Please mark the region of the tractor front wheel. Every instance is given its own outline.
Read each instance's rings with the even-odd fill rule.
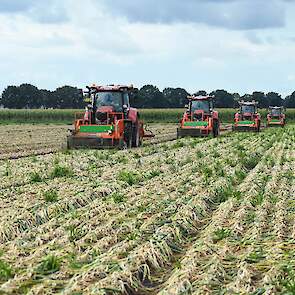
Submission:
[[[124,136],[123,140],[124,142],[124,146],[127,148],[131,148],[132,146],[132,126],[130,122],[126,122],[125,125],[124,132]]]
[[[217,137],[218,136],[220,132],[219,127],[219,122],[216,120],[214,120],[213,125],[213,137]]]

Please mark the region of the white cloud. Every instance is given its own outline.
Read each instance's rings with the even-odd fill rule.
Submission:
[[[139,1],[131,0],[114,0],[110,1],[106,0],[102,0],[105,6],[112,12],[122,17],[122,15],[132,22],[139,23],[202,23],[207,25],[241,30],[248,29],[271,28],[284,26],[285,20],[285,5],[284,1],[274,0],[212,0],[208,1],[196,0],[143,0]]]
[[[127,6],[118,6],[116,12],[101,0],[84,0],[82,5],[80,0],[61,0],[32,1],[30,6],[11,7],[0,5],[0,20],[1,24],[0,29],[1,44],[0,49],[0,90],[9,84],[18,84],[24,82],[32,83],[39,87],[54,88],[63,84],[70,84],[80,86],[90,82],[107,83],[113,82],[142,84],[153,83],[162,88],[167,86],[184,87],[191,91],[199,89],[213,90],[217,88],[226,88],[233,91],[244,91],[255,88],[285,92],[292,87],[293,80],[286,80],[284,71],[293,73],[292,65],[295,61],[294,52],[295,44],[292,40],[295,25],[291,19],[291,10],[295,12],[294,5],[290,2],[286,27],[249,31],[230,29],[237,19],[232,20],[232,11],[219,10],[227,25],[202,21],[184,21],[176,15],[177,22],[170,21],[154,22],[136,21],[130,20],[130,12],[125,11],[138,0],[121,1]],[[248,11],[244,9],[246,4],[238,5],[247,0],[230,1],[226,4],[216,4],[216,0],[211,0],[209,5],[203,5],[203,14],[213,18],[213,12],[224,5],[230,5],[240,16]],[[168,8],[175,9],[176,0],[165,2]],[[282,1],[271,0],[277,7],[282,7]],[[155,4],[148,7],[152,11],[161,6]],[[283,11],[281,17],[285,23]]]

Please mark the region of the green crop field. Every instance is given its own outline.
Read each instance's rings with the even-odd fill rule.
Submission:
[[[294,176],[295,154],[295,126],[290,124],[284,128],[268,128],[259,133],[246,133],[231,132],[222,134],[218,137],[176,139],[127,150],[57,150],[53,145],[64,140],[62,135],[66,126],[25,124],[27,125],[0,126],[0,154],[14,155],[24,148],[24,157],[16,158],[8,156],[0,161],[0,294],[105,294],[156,294],[160,295],[205,294],[294,294],[295,278],[295,180]],[[158,124],[158,128],[167,132],[167,124]],[[42,145],[45,151],[37,151]],[[160,139],[165,135],[157,133]]]
[[[73,122],[76,112],[83,112],[83,110],[79,110],[67,109],[63,110],[59,109],[51,110],[42,110],[38,109],[30,110],[8,110],[0,110],[0,124],[30,123],[38,124],[39,123],[43,124],[46,123],[70,124]],[[160,122],[167,123],[177,123],[180,119],[183,113],[183,109],[140,109],[141,117],[145,122],[150,123]],[[219,109],[220,118],[223,123],[233,122],[234,113],[237,111],[234,109]],[[287,117],[287,122],[295,122],[295,109],[288,109],[286,113]],[[265,110],[259,110],[264,120],[265,120],[267,111]]]

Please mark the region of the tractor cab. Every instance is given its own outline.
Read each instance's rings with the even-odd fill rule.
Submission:
[[[74,129],[68,139],[67,143],[69,148],[86,148],[117,147],[122,148],[137,147],[141,145],[143,137],[154,137],[152,133],[149,134],[145,132],[138,110],[130,106],[130,99],[138,90],[132,86],[116,85],[101,86],[91,85],[84,91],[84,101],[88,103],[84,113],[80,113],[76,114],[76,118],[74,124]]]
[[[235,114],[233,130],[242,131],[253,130],[258,132],[260,131],[260,127],[261,121],[260,115],[258,112],[258,102],[254,101],[240,101],[239,104],[239,111]]]
[[[284,108],[282,107],[274,106],[270,106],[268,110],[267,121],[267,125],[268,127],[273,126],[280,126],[284,127],[285,123],[285,119]]]
[[[211,133],[216,137],[219,133],[220,125],[218,116],[218,112],[213,110],[213,102],[214,96],[188,96],[188,104],[185,106],[186,110],[181,121],[181,125],[177,132],[178,137],[189,136],[207,136]]]
[[[253,118],[257,113],[257,102],[251,101],[253,102],[243,102],[243,101],[238,104],[240,104],[240,108],[239,113],[244,119],[253,119]]]
[[[196,97],[190,96],[192,97],[188,97],[189,101],[188,110],[193,117],[194,119],[198,120],[198,117],[193,115],[199,114],[210,115],[213,110],[213,97],[209,96],[205,97],[207,96]]]
[[[268,112],[269,115],[273,117],[281,117],[279,116],[283,115],[283,107],[271,107],[270,105]]]
[[[84,91],[84,101],[90,103],[86,108],[84,119],[86,123],[88,122],[92,124],[109,124],[113,122],[117,119],[127,119],[130,109],[130,105],[129,98],[138,90],[130,86],[99,86],[93,85],[89,87],[88,86],[86,91]]]

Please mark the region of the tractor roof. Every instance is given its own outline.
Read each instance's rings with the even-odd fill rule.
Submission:
[[[94,89],[98,91],[106,92],[111,91],[116,91],[120,92],[127,91],[136,91],[137,89],[138,88],[134,88],[133,85],[128,86],[126,85],[108,85],[104,86],[93,84],[89,86],[86,87],[89,89]]]
[[[283,107],[281,106],[269,106],[269,109],[283,109]]]
[[[254,101],[255,100],[251,101],[245,101],[241,100],[243,101],[239,101],[239,105],[243,105],[252,106],[250,105],[257,106],[258,104],[258,102]]]
[[[210,100],[216,98],[213,96],[199,96],[194,95],[190,96],[188,96],[186,97],[190,100]]]

